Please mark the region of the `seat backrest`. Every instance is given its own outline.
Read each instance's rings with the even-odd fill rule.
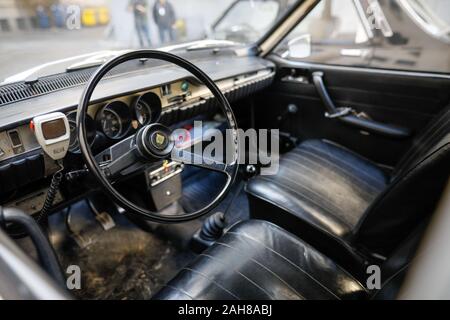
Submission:
[[[392,180],[399,178],[414,167],[421,161],[427,157],[430,153],[434,152],[436,148],[440,146],[440,143],[450,131],[450,106],[448,106],[434,118],[416,139],[414,139],[413,144],[406,154],[401,158],[392,175]]]
[[[441,194],[450,176],[450,106],[435,118],[418,138],[394,171],[391,182],[388,186],[375,200],[367,210],[354,232],[355,243],[369,251],[388,256],[412,230],[432,212],[433,212]]]
[[[396,298],[403,283],[411,263],[416,255],[417,250],[423,237],[424,232],[427,226],[427,223],[421,223],[393,252],[390,256],[381,266],[381,289],[372,292],[371,299],[392,300]]]

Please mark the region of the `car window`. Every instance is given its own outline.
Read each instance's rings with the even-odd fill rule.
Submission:
[[[275,53],[290,59],[319,63],[338,65],[368,67],[390,69],[450,73],[450,30],[449,26],[450,16],[450,1],[444,0],[392,0],[388,1],[366,0],[322,0],[313,10],[286,38],[276,49]],[[303,50],[298,50],[301,41],[303,46]]]
[[[275,1],[260,2],[246,1],[240,1],[233,6],[224,19],[223,19],[213,28],[218,32],[222,32],[232,28],[238,29],[241,26],[246,26],[256,32],[261,33],[267,30],[278,15],[279,7],[279,3]]]
[[[250,42],[254,42],[263,36],[277,20],[281,18],[297,0],[240,0],[234,2],[216,22],[211,28],[210,37],[220,40],[229,40],[246,43]]]
[[[0,58],[2,62],[0,66],[0,83],[21,81],[27,78],[40,77],[73,70],[73,66],[82,67],[89,64],[100,63],[125,50],[144,48],[164,48],[171,50],[207,49],[215,46],[220,47],[243,46],[251,45],[276,23],[298,0],[123,0],[119,1],[105,0],[39,0],[34,1],[12,0],[0,0]]]

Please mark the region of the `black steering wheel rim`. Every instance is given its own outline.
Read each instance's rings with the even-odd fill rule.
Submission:
[[[208,213],[215,208],[230,190],[236,177],[238,171],[239,147],[239,140],[237,137],[237,123],[234,114],[228,101],[224,95],[213,81],[203,71],[193,64],[185,59],[171,53],[155,50],[138,50],[125,53],[110,60],[104,64],[92,75],[83,92],[78,106],[76,123],[77,125],[77,134],[81,152],[87,167],[103,188],[126,212],[153,222],[166,223],[177,223],[184,222],[196,219]],[[111,182],[105,177],[100,167],[97,163],[91,149],[87,138],[86,121],[86,116],[92,95],[99,82],[103,79],[105,75],[115,67],[128,61],[137,59],[151,59],[160,60],[171,63],[190,72],[193,75],[209,89],[217,100],[220,107],[226,119],[228,126],[232,131],[233,137],[235,157],[235,162],[232,166],[231,174],[227,175],[227,181],[221,191],[212,202],[203,208],[195,212],[172,216],[164,215],[142,208],[124,197],[113,187]]]

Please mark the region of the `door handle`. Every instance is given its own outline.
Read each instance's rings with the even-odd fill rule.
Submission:
[[[330,119],[337,119],[347,124],[369,132],[385,136],[392,138],[396,138],[400,139],[409,137],[411,135],[411,131],[407,128],[402,127],[395,125],[382,123],[382,122],[375,121],[363,116],[351,108],[347,107],[342,108],[336,107],[325,87],[324,79],[323,81],[324,73],[322,72],[314,72],[312,75],[313,82],[320,97],[324,104],[326,109],[325,116]]]
[[[342,107],[344,108],[336,108],[335,112],[333,113],[325,112],[325,117],[330,119],[334,119],[339,118],[350,115],[350,114],[354,113],[354,110],[352,108],[346,107]]]
[[[314,72],[312,75],[314,85],[315,85],[316,89],[326,108],[328,113],[330,114],[334,114],[338,111],[327,91],[323,80],[324,73],[322,72]]]

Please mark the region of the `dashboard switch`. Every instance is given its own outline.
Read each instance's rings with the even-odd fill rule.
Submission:
[[[181,89],[183,92],[187,92],[189,89],[189,82],[185,81],[183,81],[181,85]]]

